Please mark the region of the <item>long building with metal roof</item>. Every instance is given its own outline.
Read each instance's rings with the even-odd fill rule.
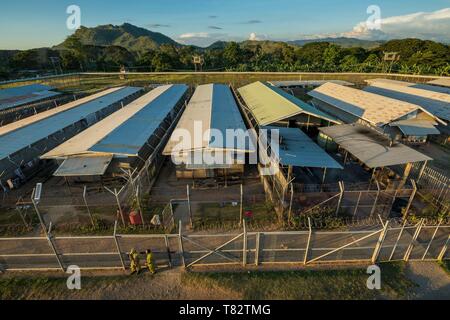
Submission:
[[[161,139],[174,121],[184,104],[188,89],[186,85],[178,85],[166,85],[158,87],[109,116],[52,150],[42,156],[41,159],[63,159],[64,161],[54,174],[58,176],[100,176],[104,174],[112,162],[117,162],[117,167],[129,168],[134,166],[137,158],[147,160],[151,153],[158,153],[162,146]]]
[[[440,93],[445,93],[450,94],[450,88],[442,87],[437,86],[428,84],[418,83],[403,81],[388,79],[380,78],[377,78],[373,79],[369,79],[364,81],[369,85],[372,85],[376,83],[380,83],[396,85],[401,86],[414,88],[426,90],[435,92]]]
[[[400,85],[393,82],[375,81],[370,83],[370,86],[366,87],[364,91],[373,93],[395,99],[418,105],[425,109],[437,117],[445,121],[450,121],[450,95],[446,93],[437,92],[417,87]]]
[[[375,127],[382,128],[384,132],[388,133],[395,138],[399,137],[405,141],[410,142],[425,142],[429,134],[440,134],[436,127],[440,123],[446,123],[419,105],[352,88],[338,85],[332,83],[328,83],[308,93],[313,99],[313,103],[319,108],[341,119],[346,123],[353,123],[362,121]],[[420,120],[420,125],[415,132],[411,133],[414,128],[417,124],[416,120]],[[404,130],[404,124],[408,126],[409,131]]]
[[[105,94],[98,94],[92,99],[82,99],[23,120],[0,128],[0,165],[1,181],[12,179],[27,180],[27,172],[39,165],[39,157],[46,152],[120,108],[123,104],[134,100],[143,88],[129,87],[123,87],[109,90]],[[13,181],[8,181],[9,186],[15,185]]]
[[[446,88],[450,88],[450,77],[445,77],[447,78],[439,78],[428,82],[428,84],[435,86],[446,87]]]
[[[292,88],[305,88],[318,87],[328,82],[336,83],[336,84],[348,86],[355,86],[355,84],[347,81],[339,80],[288,80],[284,81],[268,81],[268,83],[275,87],[291,89]]]
[[[204,178],[208,176],[219,176],[229,173],[242,173],[244,169],[244,163],[238,159],[227,158],[234,154],[244,154],[256,151],[252,140],[247,134],[247,129],[230,88],[221,84],[208,84],[198,86],[183,114],[171,138],[163,151],[164,155],[171,156],[177,160],[177,175],[181,178]],[[209,158],[221,154],[221,163],[210,163],[203,160],[207,157]],[[183,137],[179,136],[184,133]]]
[[[411,148],[399,143],[391,145],[390,141],[384,136],[369,127],[359,124],[348,124],[318,129],[324,134],[330,138],[341,147],[370,168],[380,168],[397,165],[428,161],[433,159]]]
[[[34,103],[48,99],[57,96],[62,94],[53,90],[55,89],[49,86],[37,84],[23,86],[10,88],[0,90],[0,111],[21,106],[28,104]]]
[[[294,123],[298,126],[318,126],[341,123],[338,119],[318,109],[313,106],[298,99],[292,95],[287,93],[281,89],[262,82],[256,82],[249,85],[239,88],[238,91],[243,100],[256,121],[258,126],[265,126],[277,124],[283,124],[286,128],[286,124]]]

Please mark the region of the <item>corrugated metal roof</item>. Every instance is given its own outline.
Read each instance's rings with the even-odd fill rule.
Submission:
[[[106,171],[112,160],[113,156],[111,155],[107,156],[73,157],[64,160],[64,161],[55,172],[53,176],[61,176],[65,177],[76,176],[88,176],[103,175]]]
[[[287,128],[281,127],[267,126],[260,129],[269,130],[278,130],[281,142],[279,148],[278,154],[276,155],[282,165],[291,166],[303,167],[326,168],[344,169],[343,167],[324,150],[313,141],[303,132],[297,128]],[[265,134],[263,130],[260,134]]]
[[[434,85],[446,87],[450,87],[450,78],[448,77],[446,78],[441,78],[433,80],[427,83]]]
[[[125,87],[106,95],[91,101],[44,118],[38,121],[33,121],[29,124],[18,128],[0,136],[0,159],[6,158],[10,155],[27,147],[83,119],[141,90],[141,88],[129,87]]]
[[[420,106],[435,116],[446,121],[450,121],[450,95],[412,87],[401,86],[399,85],[380,82],[375,82],[370,86],[366,87],[364,91],[373,93],[414,104]]]
[[[33,93],[29,94],[18,97],[14,97],[0,100],[0,111],[9,109],[21,106],[28,104],[31,104],[36,102],[54,97],[61,95],[61,93],[50,91],[40,91]]]
[[[136,155],[167,116],[172,110],[189,88],[185,85],[166,85],[158,87],[109,116],[42,156],[42,158],[63,158],[68,156],[97,153],[132,156]]]
[[[418,110],[423,110],[420,106],[402,101],[393,99],[379,95],[364,91],[331,83],[328,83],[308,93],[311,96],[326,103],[378,126],[382,126],[398,119],[408,114]]]
[[[164,150],[164,155],[171,155],[173,150],[180,142],[178,135],[182,130],[186,130],[190,135],[191,140],[182,139],[183,147],[178,151],[187,151],[204,149],[215,150],[222,150],[248,152],[253,152],[255,149],[248,139],[227,139],[227,129],[240,130],[244,133],[247,129],[231,91],[228,86],[220,84],[209,84],[198,86],[183,114],[175,130],[176,134],[172,136]],[[202,134],[209,132],[209,139],[202,139],[201,144],[194,138]],[[222,135],[223,139],[215,139],[215,133]]]
[[[17,87],[2,89],[0,89],[0,100],[23,96],[31,94],[42,91],[49,91],[54,89],[55,88],[50,86],[39,84],[31,84],[33,85],[29,85]]]
[[[318,129],[331,138],[344,149],[371,168],[378,168],[409,163],[428,161],[433,159],[402,144],[398,143],[390,147],[388,139],[377,132],[365,126],[357,124],[348,124]]]
[[[118,87],[114,88],[111,88],[100,92],[77,100],[63,105],[59,107],[48,110],[37,114],[23,119],[9,124],[4,126],[0,127],[0,136],[13,131],[27,126],[37,122],[53,116],[59,113],[64,112],[73,108],[79,107],[81,105],[102,97],[117,91],[123,89],[123,87]]]
[[[281,89],[261,82],[256,82],[238,89],[238,91],[260,126],[265,126],[301,114],[307,114],[335,123],[339,123],[338,120],[329,115],[285,92]]]
[[[268,83],[274,86],[279,87],[288,87],[309,86],[320,86],[328,82],[339,84],[339,85],[354,86],[355,84],[353,83],[341,80],[297,80],[299,81],[293,80],[289,80],[285,81],[268,81]]]
[[[411,82],[402,81],[387,79],[379,78],[375,78],[377,79],[372,79],[366,80],[364,81],[370,85],[372,85],[376,83],[381,83],[392,84],[396,85],[409,87],[426,90],[435,92],[442,93],[450,94],[450,88],[447,88],[430,85],[426,84],[422,84]]]
[[[437,123],[424,120],[412,119],[397,121],[390,124],[390,126],[396,126],[406,135],[416,136],[439,135],[440,133],[438,129],[434,126],[438,124]]]

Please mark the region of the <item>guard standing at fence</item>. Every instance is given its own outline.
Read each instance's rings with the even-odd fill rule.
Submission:
[[[151,250],[149,249],[147,250],[146,251],[146,266],[151,274],[155,274],[156,272],[154,263],[153,254]]]
[[[137,273],[138,275],[140,271],[140,266],[139,255],[135,249],[132,249],[129,255],[130,261],[130,266],[131,274]]]

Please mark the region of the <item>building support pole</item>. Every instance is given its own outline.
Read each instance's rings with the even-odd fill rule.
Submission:
[[[422,177],[427,166],[428,162],[428,159],[426,162],[425,160],[420,170],[419,175],[417,179],[417,184],[419,184]]]
[[[87,188],[88,187],[84,186],[83,195],[83,200],[85,205],[91,221],[92,226],[95,227],[95,222],[94,220],[91,212],[87,202]]]
[[[182,223],[180,219],[179,224],[179,233],[178,237],[179,241],[179,246],[182,262],[184,268],[186,268],[186,264],[184,254],[183,238],[182,235]]]
[[[259,264],[259,260],[260,246],[260,242],[261,234],[259,231],[256,235],[256,240],[255,257],[255,266],[258,266]]]

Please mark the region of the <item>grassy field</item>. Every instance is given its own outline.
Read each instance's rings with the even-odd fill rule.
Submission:
[[[194,273],[162,272],[154,276],[144,273],[138,276],[124,276],[120,275],[100,276],[87,275],[82,277],[82,291],[71,291],[66,289],[66,278],[62,276],[33,276],[25,275],[13,277],[9,275],[0,276],[0,300],[23,299],[163,299],[225,299],[244,300],[273,299],[277,300],[364,299],[407,299],[408,291],[415,285],[406,278],[404,272],[404,264],[382,264],[382,290],[378,291],[367,290],[366,283],[368,276],[364,269],[314,270],[274,272],[207,273]]]
[[[245,300],[263,300],[267,299],[284,300],[313,300],[334,299],[343,300],[364,299],[402,299],[407,297],[408,290],[415,285],[404,276],[404,264],[383,264],[382,269],[382,287],[380,291],[367,289],[366,284],[368,276],[364,269],[319,271],[313,270],[285,272],[233,273],[189,273],[184,278],[184,282],[189,285],[195,285],[201,287],[212,287],[230,290],[235,292]]]

